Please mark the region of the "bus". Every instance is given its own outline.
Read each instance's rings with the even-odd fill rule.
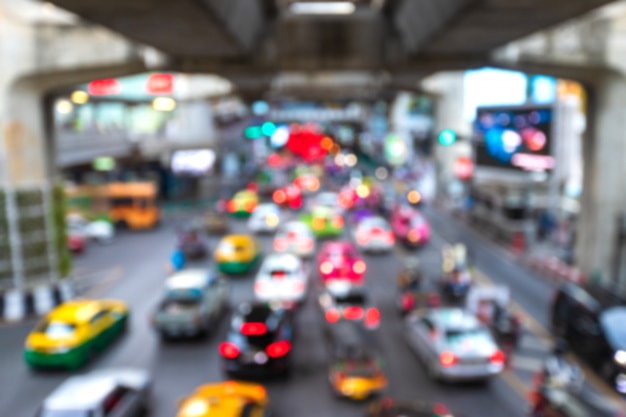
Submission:
[[[138,230],[143,229],[149,229],[157,226],[160,220],[160,211],[156,203],[158,190],[155,184],[150,182],[130,182],[128,183],[113,183],[98,185],[75,186],[67,187],[66,191],[68,208],[70,213],[79,213],[90,219],[103,219],[109,221],[117,226]]]

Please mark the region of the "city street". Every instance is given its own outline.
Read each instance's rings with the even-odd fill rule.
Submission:
[[[91,271],[99,281],[87,291],[86,296],[121,298],[130,304],[132,312],[132,326],[128,335],[102,356],[96,358],[90,368],[134,366],[149,369],[154,373],[155,383],[153,416],[160,417],[175,415],[177,399],[191,392],[199,384],[223,379],[219,364],[217,345],[225,329],[205,340],[161,343],[149,326],[148,316],[158,300],[165,275],[165,265],[174,242],[176,223],[170,220],[160,229],[150,232],[120,235],[118,241],[110,246],[94,247],[76,261],[76,271]],[[526,368],[540,364],[538,359],[516,359],[520,369],[484,384],[447,385],[429,381],[423,367],[407,346],[403,336],[402,321],[395,308],[395,281],[404,249],[397,248],[393,254],[367,257],[369,288],[382,313],[382,324],[378,336],[383,347],[390,384],[386,393],[397,398],[443,402],[457,413],[485,416],[525,416],[525,400],[520,382],[529,383],[532,373]],[[298,334],[295,346],[295,370],[289,381],[272,381],[267,384],[276,415],[319,416],[357,416],[363,414],[363,405],[336,399],[329,390],[325,370],[325,352],[321,340],[321,316],[315,307],[313,290],[298,319]],[[33,416],[42,399],[68,376],[70,372],[29,372],[22,361],[22,347],[24,339],[34,322],[0,328],[1,359],[0,392],[0,407],[9,415],[17,417]],[[545,284],[495,254],[493,248],[482,243],[474,246],[478,266],[495,280],[510,284],[517,301],[539,321],[545,324],[545,312],[550,296]],[[433,277],[440,267],[440,249],[446,242],[469,239],[461,229],[448,227],[447,217],[428,209],[435,231],[431,244],[417,252],[427,273]],[[230,279],[233,286],[233,304],[252,297],[252,275]],[[233,221],[233,230],[244,231],[247,225],[242,221]],[[537,343],[524,343],[519,354],[529,356],[523,346],[537,349]],[[266,250],[271,248],[271,236],[260,237]],[[516,289],[515,283],[525,279],[524,291]],[[217,242],[210,238],[211,248]]]

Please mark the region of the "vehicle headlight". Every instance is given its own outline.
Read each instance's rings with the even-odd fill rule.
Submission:
[[[615,353],[614,358],[615,362],[621,365],[626,366],[626,351],[622,350],[619,350]]]

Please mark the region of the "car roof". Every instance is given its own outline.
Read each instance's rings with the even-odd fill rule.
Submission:
[[[227,235],[222,238],[220,242],[221,243],[230,243],[234,245],[238,245],[242,244],[243,245],[252,244],[254,239],[251,235],[243,234],[234,234],[230,235]]]
[[[101,303],[96,300],[72,300],[64,303],[55,308],[47,315],[47,319],[51,321],[58,321],[70,323],[83,323],[89,321],[101,308]]]
[[[436,326],[445,330],[468,330],[481,327],[481,324],[475,316],[467,310],[459,308],[441,308],[439,309],[432,310],[428,313],[428,317],[432,319]]]
[[[115,376],[103,374],[86,375],[75,376],[70,378],[63,383],[48,397],[44,401],[44,407],[47,409],[66,409],[77,410],[90,409],[98,404],[118,386]]]
[[[626,305],[626,295],[614,288],[607,287],[591,283],[581,286],[569,283],[562,286],[560,291],[567,293],[570,297],[575,299],[580,303],[584,304],[589,308],[595,311],[619,305]]]
[[[310,232],[310,230],[306,223],[299,221],[289,221],[280,226],[280,231],[283,232],[288,232],[295,229],[299,231],[303,231]]]
[[[240,417],[243,407],[251,403],[267,404],[267,394],[265,388],[259,384],[230,381],[226,381],[222,383],[212,384],[208,384],[200,386],[184,402],[188,404],[197,401],[205,401],[209,409],[215,408],[215,414],[225,417]],[[187,417],[193,414],[184,414],[184,403],[179,413],[180,416]],[[208,414],[214,415],[211,409]]]
[[[296,256],[292,254],[288,253],[273,253],[265,257],[262,269],[269,268],[277,269],[281,268],[285,268],[291,270],[297,268],[301,263],[300,259]]]
[[[354,246],[351,242],[347,241],[330,241],[324,243],[321,250],[323,251],[338,250],[344,251],[351,250],[355,250]]]
[[[193,269],[186,269],[176,273],[167,279],[164,286],[169,290],[178,289],[189,289],[205,287],[214,277],[208,269],[195,268]]]
[[[366,225],[374,223],[383,224],[386,226],[390,225],[389,224],[386,219],[380,216],[371,216],[365,218],[361,221],[359,225]]]

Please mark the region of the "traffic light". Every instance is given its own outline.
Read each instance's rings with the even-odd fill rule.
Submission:
[[[263,137],[263,134],[261,126],[253,125],[247,127],[244,131],[244,135],[246,139],[252,140],[257,139]]]
[[[457,139],[456,131],[455,133],[452,129],[447,129],[442,131],[441,131],[438,138],[439,142],[442,146],[449,146],[455,143]]]

